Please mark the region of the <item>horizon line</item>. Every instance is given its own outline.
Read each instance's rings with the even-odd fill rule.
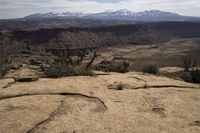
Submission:
[[[67,12],[72,13],[76,13],[91,14],[95,14],[102,13],[107,11],[114,12],[122,10],[126,10],[131,12],[134,13],[139,13],[147,11],[158,11],[170,13],[176,14],[181,16],[190,17],[200,17],[200,16],[186,15],[181,14],[176,12],[168,11],[156,9],[152,9],[140,11],[137,11],[137,12],[129,10],[125,8],[121,8],[123,9],[115,9],[117,10],[109,9],[103,10],[99,12],[93,12],[95,13],[90,12],[78,11],[68,11],[70,10],[66,11],[68,10],[64,11],[59,11],[61,12],[57,11],[59,12],[53,11],[55,12],[51,11],[53,12],[42,12],[34,13],[26,15],[25,15],[22,17],[17,17],[3,18],[1,19],[0,17],[0,20],[4,20],[17,19],[21,19],[31,15],[38,14],[54,13],[65,13]]]

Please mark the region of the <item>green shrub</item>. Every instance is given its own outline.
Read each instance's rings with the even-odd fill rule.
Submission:
[[[44,68],[44,73],[47,77],[52,78],[56,78],[70,76],[90,76],[94,74],[91,71],[91,70],[86,69],[83,67],[78,68],[73,66],[59,63],[56,64],[51,64],[50,67],[49,67],[45,69]]]
[[[105,65],[103,68],[97,68],[98,70],[102,70],[108,72],[115,72],[124,73],[129,72],[129,62],[125,61],[121,62],[114,62],[110,64]]]
[[[44,69],[44,73],[47,77],[52,78],[64,77],[64,76],[68,75],[68,76],[72,75],[72,66],[67,65],[63,63],[51,63],[49,67]]]
[[[86,69],[86,68],[82,66],[78,66],[74,68],[74,75],[72,76],[93,76],[94,75],[92,71],[90,69]]]
[[[184,56],[182,59],[182,66],[184,67],[184,71],[189,71],[189,69],[198,65],[198,61],[197,58],[190,55],[186,55],[188,56]]]
[[[0,48],[0,78],[2,78],[7,72],[10,68],[10,61],[8,57],[6,47],[5,49],[2,45]]]
[[[53,63],[58,64],[56,63],[65,64],[70,64],[70,59],[65,57],[56,57],[55,59],[54,57]]]
[[[194,69],[196,70],[192,70],[188,72],[183,72],[181,75],[181,79],[182,79],[187,82],[196,83],[200,83],[200,69]]]
[[[53,63],[48,67],[43,69],[44,74],[48,77],[50,78],[54,78],[70,76],[89,76],[93,75],[93,74],[90,69],[87,69],[83,66],[81,66],[79,60],[70,59],[62,57],[57,57],[59,58],[55,58]]]
[[[191,73],[193,83],[200,83],[200,69],[195,69],[197,70],[193,70],[189,73]]]
[[[5,77],[5,75],[10,69],[10,65],[8,64],[3,64],[5,65],[1,65],[0,68],[0,77],[1,79],[4,75]]]
[[[187,82],[193,82],[192,77],[190,72],[184,72],[182,73],[180,78]]]
[[[72,66],[73,65],[80,65],[82,62],[81,58],[76,56],[75,56],[71,57]]]
[[[74,56],[70,57],[66,58],[68,57],[58,57],[54,58],[54,62],[57,63],[67,63],[73,65],[80,65],[82,63],[81,58],[76,56]]]
[[[142,72],[152,74],[157,74],[159,70],[159,69],[156,65],[152,64],[148,65],[145,65],[142,70]]]

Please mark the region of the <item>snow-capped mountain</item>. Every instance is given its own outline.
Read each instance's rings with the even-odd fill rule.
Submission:
[[[181,16],[175,13],[167,12],[166,12],[158,10],[148,10],[146,11],[137,13],[138,16],[146,16],[157,17],[170,16]]]
[[[81,12],[65,12],[59,13],[61,12],[55,13],[49,12],[51,13],[42,13],[44,14],[40,13],[34,14],[24,17],[27,19],[31,19],[44,18],[51,18],[66,17],[80,17],[85,15]]]
[[[144,21],[167,21],[174,20],[182,18],[182,16],[175,13],[168,12],[157,10],[149,10],[141,12],[136,13],[125,9],[120,9],[122,10],[112,11],[105,11],[100,13],[88,15],[87,17],[89,18],[104,19],[112,19],[123,20],[127,20]]]
[[[130,11],[126,9],[122,9],[120,10],[115,11],[107,10],[105,11],[100,13],[94,14],[91,15],[93,16],[130,16],[135,15],[135,13]]]
[[[71,18],[88,19],[96,19],[115,20],[125,20],[144,21],[186,21],[200,19],[196,17],[192,17],[182,16],[176,13],[167,12],[158,10],[148,10],[141,12],[136,13],[128,10],[126,9],[122,9],[120,10],[115,11],[109,10],[107,10],[103,12],[97,13],[93,13],[87,14],[80,12],[72,12],[54,13],[35,14],[28,16],[26,16],[25,19],[37,19],[56,18]]]
[[[107,10],[103,12],[94,14],[90,14],[85,17],[89,18],[104,19],[128,19],[133,16],[136,16],[137,14],[126,9],[123,9],[115,11]]]

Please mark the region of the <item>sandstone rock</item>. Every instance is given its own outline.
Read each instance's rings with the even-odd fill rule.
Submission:
[[[108,75],[100,75],[96,77],[85,76],[61,78],[57,79],[41,79],[37,82],[23,83],[16,82],[16,83],[4,89],[0,89],[0,133],[11,133],[15,132],[20,133],[60,133],[64,132],[89,133],[159,133],[163,132],[170,133],[199,133],[200,131],[199,125],[200,113],[199,114],[200,106],[200,85],[196,84],[192,84],[164,77],[132,72],[127,74],[111,73]],[[123,89],[119,91],[114,89],[108,89],[109,84],[115,87],[121,83],[124,85]],[[0,80],[0,84],[11,82],[5,80]],[[145,83],[147,87],[144,87]]]

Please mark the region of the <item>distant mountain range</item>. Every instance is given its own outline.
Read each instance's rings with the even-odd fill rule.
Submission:
[[[126,9],[120,9],[122,10],[113,11],[109,10],[103,11],[105,12],[85,14],[81,12],[71,12],[55,13],[49,12],[51,13],[46,13],[42,14],[40,13],[34,14],[24,17],[25,20],[36,19],[45,19],[58,18],[67,19],[71,18],[84,19],[92,19],[111,20],[123,20],[142,21],[183,21],[200,21],[200,17],[195,17],[183,16],[176,13],[167,12],[158,10],[149,10],[141,12],[136,13],[128,10]]]

